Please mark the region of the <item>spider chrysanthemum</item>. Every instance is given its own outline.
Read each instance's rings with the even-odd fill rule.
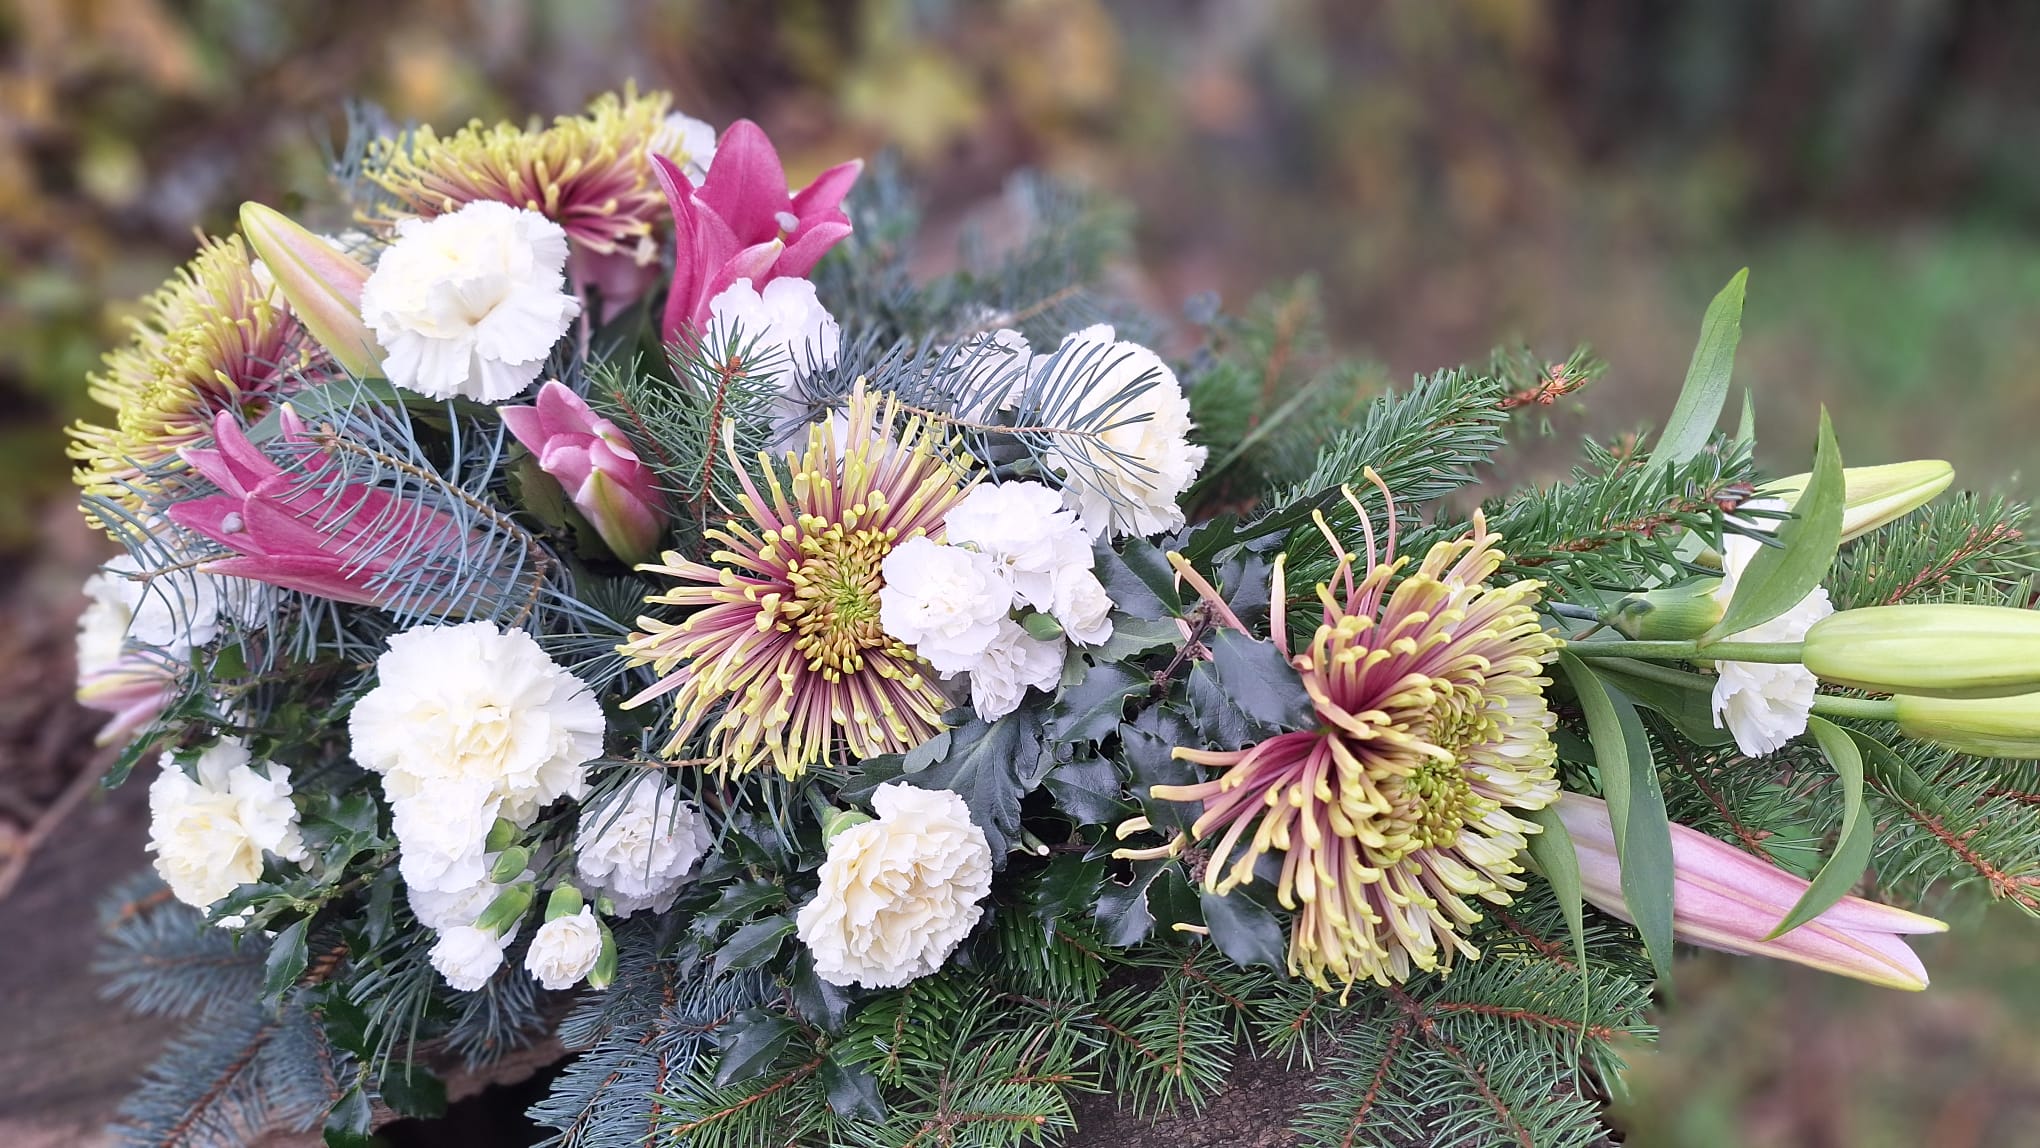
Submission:
[[[1478,957],[1463,931],[1481,919],[1470,898],[1503,905],[1521,888],[1519,856],[1538,827],[1519,814],[1552,804],[1559,792],[1542,669],[1560,644],[1534,616],[1540,583],[1486,584],[1503,559],[1478,513],[1469,536],[1434,546],[1421,564],[1400,578],[1391,531],[1384,560],[1377,561],[1370,535],[1364,576],[1355,577],[1356,554],[1344,553],[1330,583],[1318,586],[1323,620],[1302,652],[1290,656],[1318,717],[1316,728],[1279,735],[1232,753],[1178,747],[1175,757],[1225,771],[1201,784],[1153,787],[1153,797],[1203,804],[1191,832],[1199,840],[1214,836],[1203,884],[1220,895],[1250,881],[1263,854],[1280,854],[1276,893],[1281,906],[1295,911],[1289,967],[1319,985],[1400,982],[1416,970],[1447,970],[1455,954]],[[1288,651],[1282,608],[1270,624],[1274,643]],[[1272,601],[1284,602],[1284,565],[1277,559]]]
[[[651,664],[662,679],[626,703],[633,706],[669,693],[675,697],[675,732],[665,751],[677,757],[698,730],[708,727],[708,752],[717,768],[741,773],[768,761],[786,776],[796,776],[840,749],[857,758],[909,750],[940,729],[939,715],[948,705],[912,648],[880,627],[881,564],[894,547],[918,535],[941,539],[943,517],[967,486],[969,460],[951,455],[935,427],[913,417],[892,437],[898,406],[859,390],[829,422],[810,427],[805,452],[784,459],[791,480],[783,483],[769,459],[760,455],[769,495],[756,488],[731,449],[743,489],[737,514],[709,532],[710,565],[669,552],[641,569],[681,583],[646,601],[694,611],[675,621],[645,616],[623,652],[636,664]]]
[[[678,144],[666,125],[671,98],[665,93],[603,94],[581,116],[559,116],[547,128],[529,129],[506,123],[487,126],[478,120],[442,138],[425,125],[405,139],[377,141],[368,159],[368,177],[395,196],[411,212],[427,217],[450,213],[471,202],[496,201],[542,214],[563,228],[574,243],[598,255],[627,254],[646,262],[652,255],[651,230],[668,212],[667,201],[653,177],[648,150],[672,151]]]
[[[154,468],[174,461],[178,448],[204,440],[218,412],[231,411],[247,419],[260,416],[306,361],[301,328],[239,237],[206,241],[197,255],[145,301],[128,344],[106,353],[103,371],[88,378],[90,397],[115,412],[109,426],[81,422],[71,428],[70,456],[81,463],[75,477],[85,491],[135,509],[141,493],[158,485]]]

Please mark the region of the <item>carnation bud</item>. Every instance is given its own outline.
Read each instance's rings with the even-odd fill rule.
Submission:
[[[1675,641],[1695,639],[1709,631],[1723,616],[1724,608],[1715,595],[1722,582],[1717,578],[1704,578],[1625,597],[1603,616],[1604,622],[1630,639],[1642,641]]]
[[[259,203],[244,203],[239,214],[243,233],[270,273],[298,320],[347,372],[362,378],[380,375],[381,348],[361,318],[361,293],[370,273],[368,268],[280,213]]]
[[[2040,611],[1994,606],[1954,604],[1915,604],[1864,608],[1836,613],[1818,622],[1807,632],[1802,653],[1804,666],[1828,682],[1875,691],[1944,697],[1995,697],[2040,689]]]
[[[1893,464],[1846,468],[1843,473],[1845,489],[1842,541],[1853,539],[1898,519],[1929,502],[1953,483],[1954,469],[1944,460],[1916,460]],[[1762,496],[1780,498],[1793,507],[1811,480],[1810,472],[1775,481],[1760,491]]]
[[[874,820],[871,816],[860,811],[852,810],[832,809],[825,817],[823,823],[823,843],[825,847],[832,842],[843,833],[856,826]]]
[[[618,963],[617,945],[613,933],[606,922],[598,922],[602,943],[598,959],[586,978],[589,988],[597,990],[605,989],[614,981]]]
[[[498,818],[491,827],[485,839],[484,848],[486,852],[500,852],[510,847],[517,838],[520,828],[512,821],[506,818]]]
[[[2012,696],[1981,698],[1955,698],[1897,695],[1892,699],[1900,729],[1910,737],[1933,742],[1975,756],[2040,760],[2040,692]]]
[[[1020,625],[1031,637],[1043,641],[1049,641],[1062,637],[1064,632],[1062,627],[1055,618],[1047,614],[1038,612],[1031,612],[1020,619]]]
[[[475,923],[476,928],[499,936],[505,933],[521,919],[534,900],[535,888],[530,881],[508,887],[492,901]]]
[[[514,846],[501,851],[492,865],[489,876],[491,881],[501,883],[513,881],[523,873],[529,865],[532,850],[525,846]]]
[[[564,884],[554,889],[549,898],[545,909],[544,920],[549,922],[559,918],[578,914],[585,905],[583,894],[572,884]]]

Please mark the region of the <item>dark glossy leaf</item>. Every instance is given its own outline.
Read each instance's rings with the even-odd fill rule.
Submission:
[[[886,1111],[876,1079],[864,1063],[846,1064],[833,1055],[824,1060],[819,1070],[819,1076],[825,1088],[830,1110],[839,1118],[875,1122],[884,1120]]]
[[[1775,938],[1817,917],[1845,896],[1868,867],[1875,832],[1871,819],[1862,816],[1864,769],[1863,756],[1847,730],[1820,716],[1811,716],[1807,727],[1841,780],[1843,790],[1844,814],[1835,850],[1798,901],[1766,939]]]
[[[271,941],[264,967],[263,993],[266,998],[277,999],[292,988],[303,974],[308,964],[307,937],[310,919],[300,919],[279,931]]]
[[[1308,728],[1317,721],[1313,707],[1286,655],[1267,641],[1251,639],[1234,631],[1222,629],[1209,640],[1213,659],[1197,663],[1189,676],[1188,695],[1203,745],[1233,750],[1262,740],[1277,733]]]
[[[952,739],[950,729],[944,728],[933,735],[919,745],[909,750],[902,758],[902,772],[909,774],[918,773],[941,761],[949,751]]]
[[[1140,538],[1128,538],[1116,551],[1108,544],[1100,542],[1095,551],[1095,571],[1116,608],[1134,617],[1151,620],[1179,616],[1182,612],[1181,598],[1175,584],[1175,575],[1165,555],[1151,544]]]
[[[1148,905],[1148,890],[1162,871],[1172,865],[1168,860],[1133,862],[1131,883],[1108,881],[1102,887],[1095,911],[1104,943],[1117,947],[1129,947],[1146,939],[1154,926],[1155,918]]]
[[[1153,684],[1149,675],[1136,667],[1115,663],[1092,666],[1080,682],[1066,690],[1047,712],[1044,725],[1049,737],[1061,742],[1100,741],[1113,732],[1123,719],[1126,700],[1148,694]]]
[[[1227,957],[1242,967],[1260,965],[1279,971],[1286,969],[1286,942],[1282,926],[1272,909],[1248,893],[1252,886],[1240,886],[1223,895],[1207,891],[1200,892],[1201,911],[1212,940]]]
[[[1154,930],[1158,937],[1175,935],[1178,924],[1196,927],[1205,925],[1198,892],[1188,881],[1180,864],[1166,862],[1162,870],[1148,887],[1148,909],[1154,921]]]
[[[1185,640],[1182,626],[1173,618],[1150,620],[1140,619],[1115,611],[1112,617],[1114,633],[1102,645],[1083,649],[1082,653],[1094,663],[1100,665],[1128,660],[1156,649],[1180,646]]]
[[[915,774],[903,775],[896,760],[869,759],[860,766],[858,777],[838,794],[841,800],[863,802],[882,783],[898,779],[925,789],[947,789],[962,796],[976,824],[984,830],[997,863],[1002,866],[1020,829],[1020,799],[1039,784],[1054,760],[1043,752],[1042,720],[1038,709],[1024,708],[989,725],[974,716],[951,733],[950,747],[941,761]]]
[[[764,964],[777,955],[786,937],[794,931],[795,925],[792,919],[783,915],[775,915],[750,922],[738,928],[718,949],[712,967],[712,975],[718,977],[733,969],[753,968]]]
[[[795,1010],[801,1018],[825,1032],[834,1033],[840,1031],[853,1003],[850,990],[823,980],[815,971],[812,955],[802,946],[787,989]]]
[[[1058,808],[1082,825],[1113,825],[1127,816],[1128,806],[1119,772],[1109,760],[1096,757],[1081,757],[1051,769],[1044,786],[1054,798]]]
[[[1097,905],[1107,866],[1102,860],[1087,859],[1071,854],[1056,855],[1034,880],[1031,895],[1033,916],[1046,925],[1065,918],[1090,914]]]
[[[323,1127],[323,1139],[328,1148],[373,1148],[375,1142],[372,1135],[373,1107],[371,1099],[358,1084],[342,1095],[328,1112]]]
[[[1179,713],[1167,707],[1157,706],[1144,711],[1138,720],[1120,728],[1121,756],[1131,775],[1129,790],[1157,831],[1167,835],[1187,831],[1202,811],[1197,803],[1169,801],[1153,798],[1149,790],[1155,785],[1189,785],[1200,780],[1200,768],[1172,756],[1176,746],[1197,744],[1197,731]]]
[[[444,1115],[447,1105],[446,1089],[443,1080],[421,1067],[404,1064],[393,1064],[386,1070],[378,1089],[383,1102],[399,1115],[430,1120]]]
[[[1780,545],[1760,547],[1737,579],[1734,594],[1721,619],[1701,640],[1704,645],[1759,626],[1794,608],[1826,578],[1840,545],[1846,496],[1843,464],[1828,415],[1823,408],[1811,479],[1794,507],[1795,517],[1777,524],[1776,537]]]
[[[727,1086],[759,1077],[769,1071],[786,1049],[797,1028],[794,1020],[757,1008],[743,1010],[720,1031],[719,1040],[722,1056],[714,1079],[717,1086]]]
[[[1728,394],[1740,333],[1748,268],[1739,271],[1709,305],[1682,390],[1650,459],[1651,465],[1662,468],[1692,459],[1705,447],[1719,419]]]
[[[715,902],[695,916],[697,929],[715,930],[731,922],[746,919],[760,910],[785,904],[787,900],[785,889],[774,882],[746,876],[726,885]]]

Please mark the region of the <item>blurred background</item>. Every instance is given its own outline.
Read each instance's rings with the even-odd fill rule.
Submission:
[[[757,118],[782,148],[796,182],[836,159],[892,147],[916,179],[940,235],[1027,165],[1113,192],[1139,211],[1138,290],[1164,316],[1205,291],[1232,305],[1308,276],[1339,348],[1379,362],[1383,381],[1486,356],[1501,341],[1557,358],[1584,340],[1609,361],[1611,375],[1557,418],[1558,466],[1582,434],[1617,435],[1669,409],[1709,296],[1740,266],[1752,268],[1738,381],[1753,390],[1765,463],[1778,472],[1803,469],[1819,404],[1831,408],[1850,463],[1947,456],[1968,485],[2033,493],[2040,396],[2040,5],[2009,0],[1042,0],[812,0],[778,3],[417,0],[282,5],[254,0],[6,0],[0,37],[0,655],[0,866],[26,854],[55,810],[89,799],[77,779],[92,723],[67,707],[76,588],[100,546],[71,509],[60,427],[86,411],[83,380],[134,304],[249,198],[287,208],[329,200],[324,163],[351,96],[433,125],[578,111],[590,96],[634,78],[710,122]],[[1633,1145],[1899,1145],[2031,1144],[2040,1110],[2040,1002],[2027,971],[2040,961],[2040,927],[2008,910],[1925,952],[1936,989],[1916,999],[1725,957],[1691,962],[1662,1049],[1639,1055],[1621,1120]]]

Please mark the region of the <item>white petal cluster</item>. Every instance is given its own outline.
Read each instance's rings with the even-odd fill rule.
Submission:
[[[581,814],[574,842],[576,872],[583,887],[600,890],[611,898],[618,915],[628,915],[647,907],[663,913],[709,851],[713,839],[705,818],[695,806],[680,799],[678,790],[659,773],[646,773],[605,804],[586,808]]]
[[[772,416],[775,442],[801,444],[805,436],[796,431],[807,422],[808,407],[797,390],[799,376],[835,365],[840,354],[841,332],[837,321],[820,302],[813,284],[805,279],[785,277],[769,281],[761,293],[749,278],[738,279],[710,301],[711,317],[705,341],[718,350],[735,337],[753,351],[754,370],[761,377],[777,377],[779,389]]]
[[[1054,438],[1046,460],[1064,476],[1064,492],[1091,535],[1150,535],[1180,528],[1186,520],[1178,501],[1196,478],[1208,455],[1205,447],[1189,444],[1190,408],[1175,375],[1153,351],[1134,343],[1117,340],[1112,326],[1100,324],[1066,336],[1054,359],[1042,365],[1034,384],[1045,414],[1058,424],[1097,427],[1096,436],[1061,435]]]
[[[1100,645],[1112,636],[1111,600],[1093,570],[1094,557],[1088,534],[1058,493],[1034,481],[977,485],[945,515],[945,544],[918,537],[895,548],[884,561],[880,621],[886,632],[906,642],[946,679],[968,674],[973,704],[981,718],[989,722],[1016,710],[1030,687],[1052,691],[1059,683],[1065,650],[1064,637],[1036,639],[1012,619],[1014,610],[1026,609],[1053,617],[1066,637],[1082,645]]]
[[[1718,676],[1711,699],[1716,727],[1729,729],[1742,753],[1756,757],[1774,752],[1806,730],[1818,683],[1814,674],[1800,665],[1722,661],[1715,664]],[[1767,643],[1800,641],[1815,623],[1834,612],[1826,589],[1817,587],[1789,610],[1768,622],[1730,636],[1724,640]],[[1745,536],[1731,533],[1723,538],[1723,579],[1715,594],[1724,609],[1733,596],[1738,581],[1762,544]],[[1762,500],[1749,504],[1750,509],[1786,510],[1782,500]]]
[[[158,573],[144,579],[142,565],[129,554],[115,557],[87,579],[83,588],[89,602],[79,621],[79,667],[82,672],[106,668],[119,660],[125,639],[130,638],[180,657],[218,637],[221,608],[221,579],[184,572]]]
[[[586,685],[547,656],[530,635],[520,630],[502,631],[487,621],[419,627],[394,636],[377,664],[378,685],[357,703],[349,719],[353,753],[358,764],[383,775],[383,791],[393,810],[402,874],[410,887],[450,893],[477,884],[488,871],[483,840],[498,817],[527,826],[544,806],[561,797],[578,798],[586,793],[585,763],[601,754],[604,722],[599,704]]]
[[[465,888],[438,890],[412,886],[405,887],[407,900],[417,921],[426,928],[441,932],[475,923],[489,906],[512,883],[496,883],[485,878]],[[531,880],[528,869],[518,880]]]
[[[999,328],[972,334],[960,343],[954,353],[954,380],[950,388],[970,411],[983,411],[1014,408],[1022,397],[1034,374],[1036,363],[1032,349],[1022,332],[1012,328]]]
[[[542,370],[550,352],[580,312],[580,302],[566,290],[567,236],[563,229],[540,214],[493,201],[476,201],[436,218],[405,220],[362,288],[361,315],[385,351],[382,369],[394,385],[438,399],[463,397],[487,403],[503,402],[524,390]]]
[[[879,787],[871,799],[877,818],[845,831],[829,844],[816,897],[796,913],[797,936],[813,953],[817,974],[836,986],[896,987],[937,970],[976,925],[991,884],[992,858],[987,840],[958,794],[893,783]]]
[[[684,174],[697,186],[703,182],[716,154],[717,136],[715,128],[707,122],[679,112],[667,114],[650,143],[651,150],[672,160],[681,167]]]
[[[247,745],[229,738],[200,752],[189,775],[166,754],[161,762],[161,771],[150,787],[150,851],[155,854],[155,869],[179,901],[206,909],[240,885],[260,880],[265,852],[295,863],[305,858],[287,768],[267,762],[266,775],[253,769]]]
[[[429,955],[430,962],[450,987],[465,992],[479,991],[504,964],[504,951],[510,939],[470,925],[461,925],[442,930]]]
[[[558,991],[570,988],[585,978],[593,969],[600,957],[603,945],[602,931],[592,908],[584,905],[577,914],[561,916],[545,922],[536,932],[526,954],[525,968],[545,989]]]

